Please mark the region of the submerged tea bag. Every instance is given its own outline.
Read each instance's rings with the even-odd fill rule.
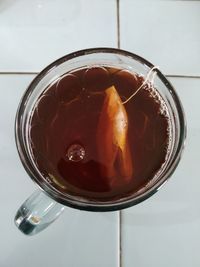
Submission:
[[[133,170],[131,155],[128,142],[128,117],[119,95],[114,86],[112,86],[105,90],[105,97],[102,108],[98,124],[97,131],[97,149],[100,163],[102,164],[102,176],[109,178],[110,185],[117,183],[116,179],[123,178],[123,180],[130,180]]]

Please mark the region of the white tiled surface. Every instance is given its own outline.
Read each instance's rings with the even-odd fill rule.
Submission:
[[[200,79],[182,78],[172,78],[171,81],[177,90],[184,106],[186,114],[188,126],[188,133],[185,151],[181,162],[173,176],[165,186],[155,195],[146,201],[134,207],[122,212],[122,266],[129,267],[135,266],[144,267],[167,267],[171,266],[174,267],[179,266],[186,267],[190,266],[195,267],[200,267],[200,256],[199,252],[200,242],[200,233],[199,229],[200,225],[200,182],[199,177],[200,139],[200,120],[199,100],[200,94]]]
[[[177,170],[171,179],[156,195],[144,202],[122,212],[121,231],[121,258],[119,247],[119,222],[118,213],[90,213],[67,209],[63,215],[51,226],[40,234],[30,238],[24,236],[14,227],[13,219],[15,212],[24,199],[35,190],[35,186],[27,176],[18,158],[14,141],[14,118],[19,99],[27,86],[34,76],[30,75],[3,75],[1,72],[30,72],[39,71],[53,60],[75,50],[93,46],[117,46],[117,35],[116,0],[66,0],[50,1],[44,0],[1,0],[0,4],[0,174],[1,180],[0,195],[1,211],[0,230],[1,234],[0,243],[0,267],[67,266],[72,267],[166,267],[189,266],[200,267],[200,233],[199,229],[200,223],[200,185],[198,168],[199,162],[200,110],[198,105],[200,97],[200,79],[188,78],[176,78],[170,79],[177,90],[183,103],[186,113],[188,125],[188,135],[186,149],[182,160]],[[200,1],[152,1],[120,0],[120,36],[121,48],[126,49],[139,54],[161,68],[166,74],[181,75],[200,75]]]
[[[90,47],[101,46],[107,46],[116,47],[117,42],[116,15],[116,4],[115,0],[103,0],[99,1],[85,0],[33,0],[29,1],[25,0],[0,0],[0,71],[39,71],[54,60],[73,51]]]
[[[120,12],[121,48],[134,52],[144,57],[156,65],[159,65],[163,71],[167,74],[192,75],[200,75],[200,1],[151,1],[122,0],[120,3]]]
[[[22,94],[29,83],[34,77],[30,75],[0,75],[1,94],[0,103],[0,123],[1,127],[0,134],[0,174],[1,180],[0,195],[1,211],[0,230],[1,234],[0,243],[0,267],[36,267],[47,267],[64,267],[68,266],[73,267],[95,267],[108,266],[113,267],[118,266],[118,250],[119,246],[118,241],[119,240],[118,233],[118,213],[99,213],[83,212],[67,208],[62,216],[56,222],[43,232],[33,237],[29,238],[21,234],[15,226],[13,221],[16,211],[20,205],[36,188],[28,177],[19,161],[14,142],[14,118],[18,103]]]

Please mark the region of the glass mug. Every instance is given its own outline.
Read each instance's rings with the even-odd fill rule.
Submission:
[[[126,208],[135,205],[151,196],[158,191],[173,173],[180,160],[184,145],[186,134],[186,124],[183,109],[179,99],[173,87],[163,74],[159,70],[155,70],[154,85],[161,95],[168,106],[172,128],[172,143],[170,155],[167,163],[164,169],[156,178],[146,185],[143,189],[136,192],[129,196],[106,202],[87,200],[61,192],[49,184],[37,168],[30,153],[27,131],[32,109],[36,101],[41,94],[48,86],[65,73],[86,66],[107,65],[122,69],[131,70],[146,77],[153,65],[146,60],[139,56],[129,52],[117,49],[109,48],[96,48],[92,49],[87,49],[72,53],[57,60],[51,64],[36,76],[29,86],[21,100],[16,116],[15,132],[17,149],[22,163],[25,169],[31,178],[38,185],[39,189],[26,200],[19,209],[15,217],[15,224],[24,234],[33,235],[41,231],[54,221],[62,212],[66,206],[83,210],[94,211],[113,211]]]

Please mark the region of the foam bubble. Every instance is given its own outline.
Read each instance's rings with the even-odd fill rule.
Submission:
[[[159,114],[167,118],[171,117],[169,116],[169,112],[167,106],[165,102],[162,98],[158,91],[153,87],[152,83],[148,82],[146,87],[144,89],[149,92],[149,97],[153,98],[158,105],[159,103],[160,108],[159,109]]]
[[[83,159],[85,156],[85,149],[79,144],[73,144],[68,148],[67,152],[66,157],[67,155],[68,160],[76,162],[83,160]]]
[[[168,123],[167,132],[168,138],[166,144],[166,153],[165,160],[160,169],[156,174],[154,178],[155,179],[161,174],[165,167],[167,163],[170,156],[172,149],[173,141],[172,130],[172,126],[169,111],[167,105],[158,91],[154,88],[152,83],[148,81],[144,89],[144,90],[148,91],[149,95],[149,97],[153,98],[158,105],[159,105],[159,109],[158,114],[165,117],[166,118]]]

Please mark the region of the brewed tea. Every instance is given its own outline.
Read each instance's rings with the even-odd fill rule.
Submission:
[[[144,80],[142,76],[130,71],[106,66],[98,66],[78,69],[65,74],[47,88],[40,96],[35,104],[30,122],[30,129],[29,134],[32,156],[38,168],[48,183],[65,193],[89,199],[105,201],[116,199],[132,194],[145,186],[163,167],[168,157],[171,126],[167,106],[161,96],[151,83],[147,83],[129,102],[125,102],[139,87]]]

